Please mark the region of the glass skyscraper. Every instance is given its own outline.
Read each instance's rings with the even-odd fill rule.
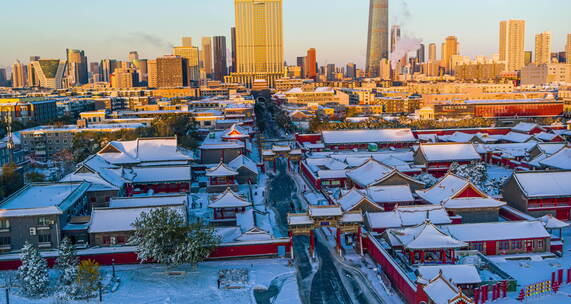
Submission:
[[[368,34],[367,47],[366,72],[368,77],[376,77],[379,75],[380,61],[384,58],[388,58],[388,0],[370,0]]]

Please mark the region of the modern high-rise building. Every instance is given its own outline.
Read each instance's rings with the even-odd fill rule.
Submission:
[[[66,61],[61,60],[57,59],[41,59],[31,62],[34,68],[39,82],[40,87],[47,88],[56,89],[60,89],[64,87],[64,77],[66,74]]]
[[[452,71],[452,62],[451,60],[453,56],[458,55],[459,55],[459,50],[458,48],[459,44],[457,38],[454,36],[448,36],[443,44],[442,57],[442,64],[446,69],[447,72],[451,73]]]
[[[100,78],[100,72],[99,63],[97,62],[92,62],[90,63],[89,64],[89,69],[90,81],[93,82],[97,82],[101,81]]]
[[[382,58],[388,58],[388,0],[370,0],[369,13],[368,36],[367,43],[366,72],[369,77],[377,77],[379,74],[379,63]]]
[[[571,63],[571,33],[569,34],[567,34],[567,41],[565,49],[566,55],[566,63]]]
[[[128,89],[134,87],[138,82],[138,74],[134,68],[128,68],[123,67],[115,69],[112,74],[110,83],[112,88]]]
[[[417,61],[419,63],[424,63],[425,61],[425,46],[424,44],[420,44],[419,48],[416,55]]]
[[[430,62],[434,62],[437,60],[436,49],[436,45],[435,43],[431,43],[429,44],[428,55],[428,61]]]
[[[231,72],[235,73],[236,71],[236,28],[232,26],[231,31]]]
[[[22,64],[18,59],[12,66],[11,71],[12,88],[22,88],[26,86],[26,78],[27,80],[25,64]]]
[[[30,87],[38,87],[39,85],[39,81],[34,68],[32,64],[31,63],[40,59],[40,56],[30,56],[28,65],[27,66],[27,86]]]
[[[210,37],[202,37],[201,40],[201,54],[200,59],[202,63],[202,67],[204,70],[208,78],[213,73],[212,62],[212,38]]]
[[[6,68],[0,68],[0,86],[5,86],[7,82]]]
[[[401,36],[401,30],[399,25],[393,25],[391,28],[391,53],[395,51],[396,45]]]
[[[214,71],[213,75],[215,80],[223,81],[228,72],[227,65],[227,57],[226,40],[226,36],[213,36],[213,57]]]
[[[505,61],[507,64],[507,70],[510,71],[520,70],[524,65],[524,61],[525,57],[524,53],[525,39],[525,20],[507,20],[500,22],[500,30],[499,49],[500,61]]]
[[[155,59],[151,59],[147,61],[148,83],[148,87],[152,88],[156,88],[158,87],[157,74],[157,60]]]
[[[182,46],[185,47],[190,47],[194,46],[192,44],[192,38],[190,37],[182,37]]]
[[[140,82],[144,83],[148,82],[148,68],[147,59],[137,59],[132,61],[132,64],[136,70],[136,71],[138,75],[137,80]]]
[[[354,79],[356,78],[357,71],[356,64],[354,63],[348,63],[346,66],[346,70],[345,74],[347,78]]]
[[[111,81],[110,80],[110,76],[113,72],[118,66],[117,60],[111,59],[102,59],[99,65],[100,73],[100,81],[107,82]]]
[[[200,64],[199,51],[198,47],[190,46],[174,46],[172,55],[179,56],[185,58],[188,65],[188,70],[187,74],[189,83],[184,85],[189,85],[191,80],[196,82],[200,80]],[[185,42],[183,37],[183,39],[183,45]]]
[[[66,49],[67,60],[68,82],[70,86],[80,85],[88,83],[88,67],[87,58],[83,50]]]
[[[138,52],[136,51],[130,51],[128,57],[129,62],[131,62],[131,64],[134,60],[138,60],[139,58]]]
[[[539,64],[550,63],[551,53],[551,32],[543,32],[535,36],[535,63],[539,65]]]
[[[525,51],[524,54],[524,66],[525,66],[533,62],[533,52],[531,51]]]
[[[296,58],[296,66],[300,68],[300,78],[303,78],[305,74],[306,57],[304,56],[299,56],[297,57]]]
[[[187,59],[181,56],[171,55],[159,57],[156,59],[157,83],[157,88],[165,88],[182,87],[188,85],[188,66]]]
[[[282,77],[284,68],[284,54],[283,35],[282,12],[282,0],[234,0],[235,8],[236,34],[236,72],[231,75],[226,77],[227,82],[242,83],[250,87],[256,79],[264,80],[273,87],[275,79]]]
[[[307,53],[305,63],[306,67],[305,68],[305,77],[307,78],[316,80],[317,76],[317,67],[316,54],[316,50],[315,48],[311,48],[307,50]]]

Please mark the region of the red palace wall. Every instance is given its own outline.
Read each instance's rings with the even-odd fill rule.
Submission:
[[[478,117],[490,118],[508,116],[558,116],[563,114],[563,104],[561,103],[556,104],[552,103],[527,103],[525,104],[499,104],[475,105],[475,116]]]

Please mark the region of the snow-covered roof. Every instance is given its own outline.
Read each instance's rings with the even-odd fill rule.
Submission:
[[[228,163],[228,166],[233,169],[237,171],[239,169],[243,167],[246,168],[252,172],[257,174],[258,173],[257,164],[252,160],[246,156],[242,154],[240,154],[234,159]]]
[[[147,212],[147,213],[156,208],[144,207],[146,208],[115,208],[93,209],[92,212],[88,232],[93,233],[119,232],[130,231],[134,231],[134,227],[132,225],[143,212]],[[172,207],[167,207],[178,211],[182,215],[186,215],[186,207],[182,206],[174,206]]]
[[[472,144],[456,143],[447,143],[445,144],[439,143],[437,144],[420,144],[419,148],[419,152],[422,153],[426,160],[430,162],[447,161],[460,161],[481,160],[480,156]]]
[[[362,165],[356,168],[346,171],[346,175],[354,182],[362,187],[366,187],[370,185],[378,182],[386,178],[392,174],[395,170],[394,169],[382,164],[377,161],[373,159],[370,159]]]
[[[90,186],[86,181],[79,183],[35,183],[27,185],[4,200],[0,205],[0,216],[5,217],[12,217],[48,214],[61,214],[69,208],[84,195]]]
[[[212,199],[208,206],[210,208],[238,208],[251,206],[251,202],[246,199],[233,191],[228,187],[222,194],[218,195]]]
[[[500,222],[478,223],[466,224],[448,225],[441,228],[456,239],[468,242],[478,241],[505,240],[530,239],[533,238],[545,238],[550,237],[542,222],[538,221],[510,221],[506,222]]]
[[[273,239],[272,235],[268,232],[257,227],[253,227],[235,239],[237,241],[260,241],[269,240]]]
[[[371,199],[372,202],[379,203],[396,203],[413,202],[414,200],[411,190],[409,185],[389,185],[385,186],[373,186],[366,189],[367,196]]]
[[[239,173],[232,169],[222,162],[220,162],[216,167],[207,169],[205,175],[211,177],[232,176],[239,175],[237,174]]]
[[[100,151],[96,153],[110,163],[115,164],[130,164],[144,162],[169,161],[172,160],[183,160],[187,161],[192,159],[190,156],[178,150],[176,138],[141,138],[131,141],[112,141]]]
[[[321,170],[317,171],[317,177],[320,179],[343,179],[347,177],[346,174],[346,170],[342,169],[343,170]]]
[[[368,200],[362,192],[354,188],[345,193],[337,200],[337,204],[339,204],[344,211],[349,210],[350,210],[363,200]]]
[[[435,278],[442,272],[442,274],[446,279],[451,280],[451,283],[455,284],[478,284],[482,282],[482,280],[475,266],[467,264],[459,264],[457,265],[453,264],[447,265],[428,266],[420,265],[417,270],[419,275],[423,278],[427,280],[431,280]]]
[[[466,247],[467,243],[456,239],[442,231],[429,221],[428,220],[417,226],[399,229],[390,229],[385,232],[391,236],[390,240],[393,246],[400,245],[408,249],[423,249],[446,248],[457,248]]]
[[[309,214],[303,213],[301,214],[289,214],[287,215],[288,225],[312,225],[314,222],[314,220],[310,218]]]
[[[536,145],[539,150],[548,155],[549,155],[553,154],[560,150],[567,145],[565,144],[567,143],[539,143]]]
[[[444,178],[431,187],[427,189],[417,190],[416,192],[420,197],[429,202],[433,204],[440,204],[445,201],[451,198],[456,194],[470,185],[477,189],[477,188],[466,179],[451,174],[447,174]]]
[[[532,135],[516,132],[510,132],[504,135],[494,135],[497,139],[514,143],[523,143],[535,140],[535,137]]]
[[[151,167],[136,167],[128,168],[123,170],[123,177],[128,180],[132,181],[134,183],[168,182],[179,181],[191,181],[191,170],[190,166],[177,166],[159,167],[153,166]]]
[[[560,136],[557,134],[544,132],[540,132],[540,133],[535,134],[534,137],[539,140],[549,142]]]
[[[513,131],[516,131],[522,133],[526,133],[531,132],[534,128],[538,128],[543,129],[542,127],[535,123],[523,122],[521,122],[512,128]]]
[[[497,141],[497,138],[491,137],[487,134],[479,133],[474,134],[457,131],[450,135],[442,135],[437,137],[442,141],[461,143],[469,143],[473,142],[476,138],[483,142],[493,142]]]
[[[566,197],[571,196],[571,171],[529,171],[527,172],[514,172],[513,176],[517,183],[528,198],[560,197]]]
[[[245,138],[249,137],[249,132],[243,128],[239,127],[237,124],[233,124],[233,125],[222,133],[222,138],[237,139]]]
[[[276,144],[272,145],[272,151],[277,152],[289,152],[291,149],[292,148],[288,145],[274,145]]]
[[[366,214],[368,225],[373,229],[399,228],[404,227],[415,226],[424,223],[427,219],[436,225],[452,224],[452,222],[445,208],[439,205],[413,205],[409,206],[398,206],[390,212],[367,212]]]
[[[159,206],[180,205],[187,205],[188,197],[185,193],[180,195],[161,195],[133,197],[119,197],[111,198],[109,202],[109,207],[112,208],[143,207],[155,207]]]
[[[443,202],[443,206],[448,209],[454,209],[452,210],[462,209],[497,208],[503,207],[507,203],[488,197],[483,198],[479,197],[471,198],[473,197],[467,197],[465,198],[460,198],[450,199]]]
[[[345,223],[362,223],[363,221],[363,215],[359,212],[346,212],[348,213],[344,213],[341,219],[342,222]]]
[[[213,131],[208,134],[199,147],[202,150],[210,150],[215,149],[213,150],[224,149],[240,149],[245,148],[245,142],[238,140],[225,140],[223,136],[225,131]]]
[[[458,291],[457,288],[447,281],[444,277],[440,275],[430,281],[423,289],[426,294],[434,304],[449,304],[449,301],[458,295]]]
[[[325,206],[318,206],[310,205],[308,209],[309,215],[312,217],[325,217],[340,216],[344,213],[343,212],[340,206],[335,205]]]
[[[539,161],[540,164],[544,166],[558,169],[567,170],[571,170],[571,147],[564,147],[558,151],[542,160]]]
[[[322,138],[324,143],[331,145],[337,144],[364,143],[387,143],[416,142],[416,139],[410,129],[376,129],[372,130],[346,130],[322,131]]]
[[[543,223],[546,229],[559,229],[564,228],[570,226],[570,224],[562,221],[554,217],[550,214],[547,214],[537,219]]]

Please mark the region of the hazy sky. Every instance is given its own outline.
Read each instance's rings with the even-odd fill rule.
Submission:
[[[41,0],[20,0],[16,1],[2,1],[2,14],[0,18],[0,66],[10,65],[17,59],[27,62],[30,55],[38,55],[47,58],[65,58],[65,48],[85,49],[89,62],[105,58],[126,59],[129,50],[137,50],[142,58],[151,58],[170,53],[169,45],[180,45],[180,36],[192,36],[196,45],[202,36],[225,35],[229,46],[230,27],[234,25],[233,0],[96,0],[92,1],[62,0],[51,1]],[[481,55],[490,55],[498,52],[498,24],[501,19],[526,19],[526,50],[533,50],[534,34],[547,30],[552,32],[552,51],[562,51],[565,44],[566,34],[571,31],[571,0],[390,0],[390,24],[400,24],[405,35],[422,39],[424,43],[437,42],[438,47],[447,35],[456,35],[461,43],[461,54],[470,56]],[[284,32],[286,61],[291,64],[310,47],[316,47],[319,64],[356,62],[362,68],[364,61],[366,44],[369,0],[284,0]]]

